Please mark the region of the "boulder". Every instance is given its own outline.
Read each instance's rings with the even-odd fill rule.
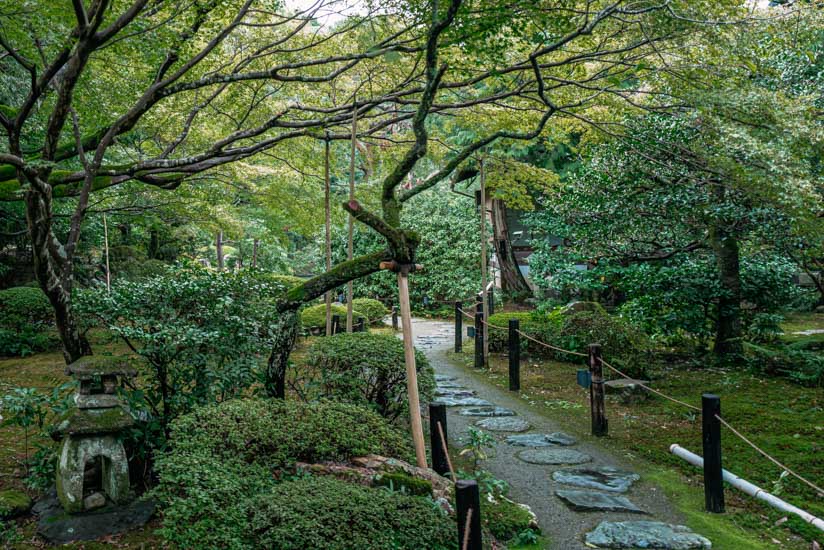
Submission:
[[[670,550],[709,550],[712,546],[710,541],[704,537],[693,532],[686,526],[669,524],[653,521],[633,521],[615,522],[603,521],[592,531],[586,534],[585,542],[591,547],[604,548],[622,548],[626,549],[643,548]]]

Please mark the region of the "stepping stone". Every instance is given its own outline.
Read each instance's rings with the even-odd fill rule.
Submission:
[[[506,443],[514,446],[527,447],[549,447],[554,445],[549,442],[544,434],[521,434],[519,435],[514,435],[506,437]]]
[[[441,374],[435,374],[435,378],[436,382],[441,382],[454,381],[458,379],[454,376],[450,376]]]
[[[531,425],[525,420],[518,418],[499,417],[497,418],[487,418],[476,423],[479,427],[493,431],[518,432],[522,432],[531,428]]]
[[[439,389],[465,389],[465,387],[456,382],[437,382],[435,386]]]
[[[466,389],[448,389],[436,388],[434,395],[437,397],[443,397],[460,398],[471,397],[475,395],[474,391]]]
[[[635,505],[625,497],[611,494],[591,491],[565,490],[559,490],[554,492],[558,497],[565,501],[570,508],[576,511],[626,512],[633,513],[646,513]]]
[[[445,397],[438,397],[434,402],[435,403],[443,404],[448,407],[458,406],[471,407],[490,407],[495,405],[489,401],[475,397]]]
[[[556,482],[564,484],[597,489],[610,492],[625,493],[634,482],[639,480],[640,476],[634,473],[620,470],[612,467],[594,467],[592,468],[561,470],[554,471],[552,477]]]
[[[578,442],[571,436],[562,432],[554,432],[545,436],[547,440],[551,443],[563,446],[570,446],[574,445]]]
[[[474,407],[460,410],[458,415],[465,416],[499,417],[516,416],[517,413],[513,410],[502,407]]]
[[[710,541],[704,537],[693,532],[686,526],[669,524],[653,521],[636,521],[614,522],[604,521],[597,526],[595,530],[586,534],[586,544],[602,548],[639,548],[673,550],[709,550],[712,546]]]
[[[592,457],[579,451],[572,449],[553,447],[530,449],[518,452],[516,456],[522,461],[533,464],[546,465],[579,464],[590,462]]]

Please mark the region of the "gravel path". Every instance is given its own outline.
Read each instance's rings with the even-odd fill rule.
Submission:
[[[434,367],[443,393],[460,389],[474,392],[474,397],[486,400],[495,406],[510,409],[516,415],[498,417],[493,420],[516,420],[529,423],[529,429],[516,435],[564,433],[571,435],[576,444],[569,446],[554,445],[536,448],[510,445],[505,438],[516,434],[511,431],[488,431],[499,441],[493,456],[482,466],[511,485],[510,495],[512,499],[529,505],[536,515],[541,528],[551,541],[551,548],[567,550],[591,548],[584,544],[584,535],[603,521],[627,521],[652,520],[680,524],[682,519],[660,489],[642,479],[632,484],[628,492],[606,494],[625,499],[648,514],[608,511],[573,511],[574,503],[568,504],[556,495],[556,491],[565,491],[567,502],[580,496],[580,492],[594,490],[560,483],[553,480],[554,471],[606,466],[631,471],[632,466],[600,446],[596,439],[586,434],[577,433],[537,412],[513,394],[489,384],[473,373],[471,368],[459,364],[447,355],[454,342],[453,324],[449,322],[414,319],[413,326],[416,347],[425,353]],[[453,449],[463,446],[467,428],[484,418],[462,415],[458,412],[469,407],[451,406],[448,410],[448,436]],[[577,457],[582,454],[592,460],[580,465],[546,465],[533,462],[544,462],[542,451],[548,449],[565,451]],[[587,410],[572,410],[569,414],[588,414]],[[463,345],[473,345],[470,339]]]

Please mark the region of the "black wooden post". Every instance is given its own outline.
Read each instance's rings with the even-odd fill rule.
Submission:
[[[445,475],[449,470],[449,464],[446,454],[449,450],[444,447],[438,427],[439,423],[443,433],[443,440],[447,441],[447,427],[446,406],[441,403],[430,403],[429,408],[430,432],[430,445],[432,461],[432,467],[434,471],[441,475]]]
[[[519,323],[519,319],[510,319],[508,326],[509,332],[508,336],[509,352],[509,387],[510,391],[520,391],[520,344]]]
[[[603,375],[603,368],[601,358],[601,346],[598,344],[589,344],[589,363],[591,378],[590,390],[591,412],[591,430],[593,435],[598,436],[606,436],[608,433],[608,423],[605,411],[605,395]]]
[[[702,394],[702,429],[704,472],[705,507],[708,512],[717,513],[723,513],[725,508],[724,502],[720,423],[716,415],[720,415],[720,397],[713,394]]]
[[[484,337],[483,314],[483,301],[479,296],[479,300],[476,305],[475,321],[474,356],[474,364],[475,368],[483,368],[484,364]]]
[[[357,323],[355,329],[356,332],[365,332],[366,330],[365,320],[364,317],[358,317]]]
[[[487,293],[488,301],[488,315],[490,316],[494,314],[494,285],[490,285],[489,289]]]
[[[463,305],[461,301],[455,301],[455,336],[454,349],[455,353],[460,353],[462,350],[463,329],[462,325],[463,321],[463,317],[462,313]]]
[[[467,527],[467,517],[471,509],[471,516],[468,523],[469,530],[468,539],[468,545],[464,548],[467,550],[482,550],[482,542],[479,489],[476,480],[458,480],[455,484],[458,530],[458,548],[464,549],[463,542],[465,538],[465,531]]]
[[[332,316],[332,335],[334,335],[338,333],[340,328],[340,314],[336,314]]]
[[[395,331],[399,330],[398,321],[398,313],[397,306],[393,306],[392,309],[392,326]]]

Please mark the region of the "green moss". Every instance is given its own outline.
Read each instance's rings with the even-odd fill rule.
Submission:
[[[533,518],[531,514],[523,507],[512,501],[502,497],[493,499],[481,498],[481,513],[485,527],[498,539],[502,541],[508,541],[529,528]]]
[[[32,502],[31,498],[24,492],[15,490],[0,491],[0,518],[6,519],[18,516],[26,513],[31,508]]]
[[[424,496],[432,494],[432,485],[429,481],[411,476],[401,472],[395,472],[391,473],[384,473],[375,479],[376,486],[389,487],[395,490],[402,490],[411,495]]]
[[[61,419],[56,428],[56,433],[73,435],[78,434],[112,433],[127,428],[133,424],[133,418],[119,406],[108,409],[72,409]]]

